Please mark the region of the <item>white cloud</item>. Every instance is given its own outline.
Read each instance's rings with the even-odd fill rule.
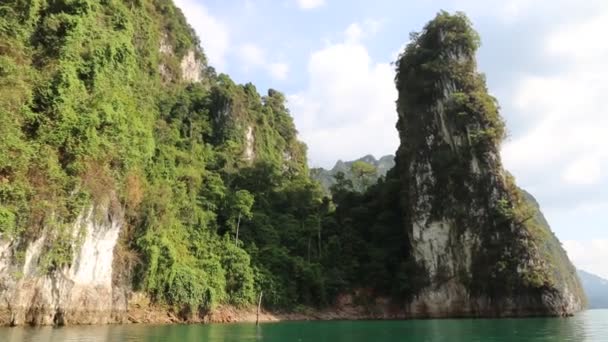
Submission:
[[[299,8],[306,10],[317,8],[322,6],[325,4],[325,0],[297,0],[297,5],[298,3]]]
[[[250,43],[244,43],[237,50],[237,55],[241,63],[241,65],[245,71],[250,71],[258,69],[264,69],[274,80],[285,80],[289,71],[289,65],[284,62],[270,62],[265,51],[257,45]]]
[[[278,63],[271,63],[268,67],[270,74],[274,79],[279,80],[285,80],[289,71],[289,67],[288,64],[280,62],[276,62]]]
[[[577,268],[590,272],[600,276],[604,278],[608,278],[608,263],[605,261],[608,260],[608,239],[596,239],[592,240],[567,240],[562,243],[567,252],[570,259]]]
[[[363,29],[362,29],[360,24],[357,23],[353,23],[349,25],[345,31],[346,41],[359,41],[363,33]]]
[[[601,167],[599,162],[599,158],[594,158],[590,156],[585,156],[574,161],[568,165],[562,175],[563,180],[571,184],[578,185],[589,185],[597,183],[601,178]]]
[[[572,62],[583,60],[586,61],[596,62],[608,55],[608,45],[599,43],[605,36],[606,29],[608,26],[608,8],[606,12],[597,14],[594,18],[587,18],[583,21],[565,26],[553,35],[549,37],[547,44],[548,51],[556,56],[563,55],[572,58]]]
[[[209,61],[210,65],[221,71],[225,66],[225,56],[229,47],[229,31],[224,23],[211,15],[205,6],[195,0],[175,0],[176,5],[182,10],[189,23],[194,29],[201,40],[201,44]]]
[[[389,63],[377,63],[372,60],[365,46],[358,41],[361,32],[353,24],[346,30],[344,42],[329,45],[311,54],[308,64],[309,82],[307,89],[289,96],[289,103],[302,139],[308,144],[312,166],[331,167],[336,160],[356,158],[368,153],[378,156],[394,152],[398,144],[398,136],[395,126],[397,119],[395,104],[397,93],[393,83],[394,71]]]
[[[608,126],[608,103],[605,98],[608,91],[608,85],[605,81],[608,77],[608,49],[604,44],[600,44],[608,30],[608,7],[594,16],[575,23],[567,24],[548,35],[542,56],[548,61],[559,61],[559,70],[551,75],[525,75],[517,86],[513,101],[516,108],[527,117],[530,127],[524,134],[505,144],[502,152],[507,166],[517,174],[525,174],[532,171],[550,169],[562,175],[562,180],[572,185],[586,185],[597,184],[608,179],[602,172],[608,165],[608,135],[605,131]]]
[[[382,21],[376,19],[372,19],[368,18],[361,22],[356,22],[352,23],[348,26],[344,32],[345,40],[348,42],[356,42],[361,40],[372,36],[379,32],[382,27],[383,23]]]
[[[585,215],[591,215],[595,214],[604,213],[608,210],[608,200],[606,201],[597,201],[585,203],[581,203],[575,206],[571,209],[571,213],[582,216]],[[566,213],[567,215],[567,210]]]
[[[250,43],[245,43],[238,48],[238,56],[241,61],[243,66],[248,69],[252,67],[262,66],[266,61],[265,52],[261,48],[254,44]]]
[[[463,11],[471,17],[482,16],[490,16],[494,19],[506,23],[514,21],[531,6],[529,3],[534,1],[522,0],[504,0],[499,2],[497,1],[473,0],[448,0],[443,6],[442,8],[449,11]]]

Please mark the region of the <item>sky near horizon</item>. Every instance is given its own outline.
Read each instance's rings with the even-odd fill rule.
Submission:
[[[481,36],[482,45],[478,53],[478,67],[486,76],[490,92],[498,99],[510,135],[500,150],[506,168],[516,177],[518,184],[536,196],[546,217],[577,267],[608,278],[608,137],[608,46],[605,35],[608,30],[608,0],[505,0],[501,1],[469,0],[384,1],[324,0],[175,0],[199,36],[210,65],[241,83],[252,82],[263,95],[269,87],[285,93],[301,139],[308,145],[309,165],[330,168],[338,159],[351,160],[369,154],[380,156],[394,153],[398,145],[395,105],[394,68],[392,63],[407,43],[410,31],[418,31],[441,10],[466,12]]]

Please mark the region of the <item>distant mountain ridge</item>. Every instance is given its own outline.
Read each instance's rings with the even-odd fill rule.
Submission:
[[[373,155],[369,154],[358,159],[350,161],[346,161],[338,160],[332,169],[328,170],[321,167],[317,168],[311,168],[310,173],[312,178],[320,182],[323,188],[328,192],[330,187],[336,183],[334,176],[340,172],[344,173],[347,179],[353,180],[354,176],[350,170],[354,162],[361,161],[373,165],[376,169],[376,174],[374,180],[386,175],[387,172],[395,166],[395,156],[390,154],[381,157],[377,160]],[[365,190],[363,189],[355,188],[355,190],[360,191]]]
[[[579,269],[577,271],[583,287],[586,293],[588,302],[588,309],[604,309],[608,308],[608,280],[594,274]]]

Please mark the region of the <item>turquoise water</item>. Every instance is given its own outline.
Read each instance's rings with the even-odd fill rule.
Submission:
[[[377,342],[400,341],[422,341],[426,342],[445,341],[601,341],[608,341],[608,310],[591,310],[570,318],[488,319],[415,320],[403,321],[351,321],[266,323],[257,327],[253,324],[170,325],[134,325],[80,326],[56,328],[47,327],[39,328],[24,327],[10,328],[0,328],[0,341],[13,342],[63,342],[158,341],[177,342],[206,341],[254,341],[349,342],[373,341]]]

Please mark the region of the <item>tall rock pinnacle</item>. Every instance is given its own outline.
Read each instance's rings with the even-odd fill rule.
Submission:
[[[396,86],[399,92],[398,107],[399,119],[398,126],[401,142],[397,155],[397,165],[402,183],[404,216],[412,257],[420,270],[417,294],[410,304],[411,314],[434,317],[456,316],[569,315],[581,309],[584,301],[581,288],[573,266],[548,226],[541,222],[539,209],[530,202],[501,164],[499,146],[505,135],[505,125],[499,114],[497,101],[488,92],[483,75],[477,71],[475,56],[480,41],[465,14],[441,12],[418,33],[412,34],[411,41],[397,62]]]

